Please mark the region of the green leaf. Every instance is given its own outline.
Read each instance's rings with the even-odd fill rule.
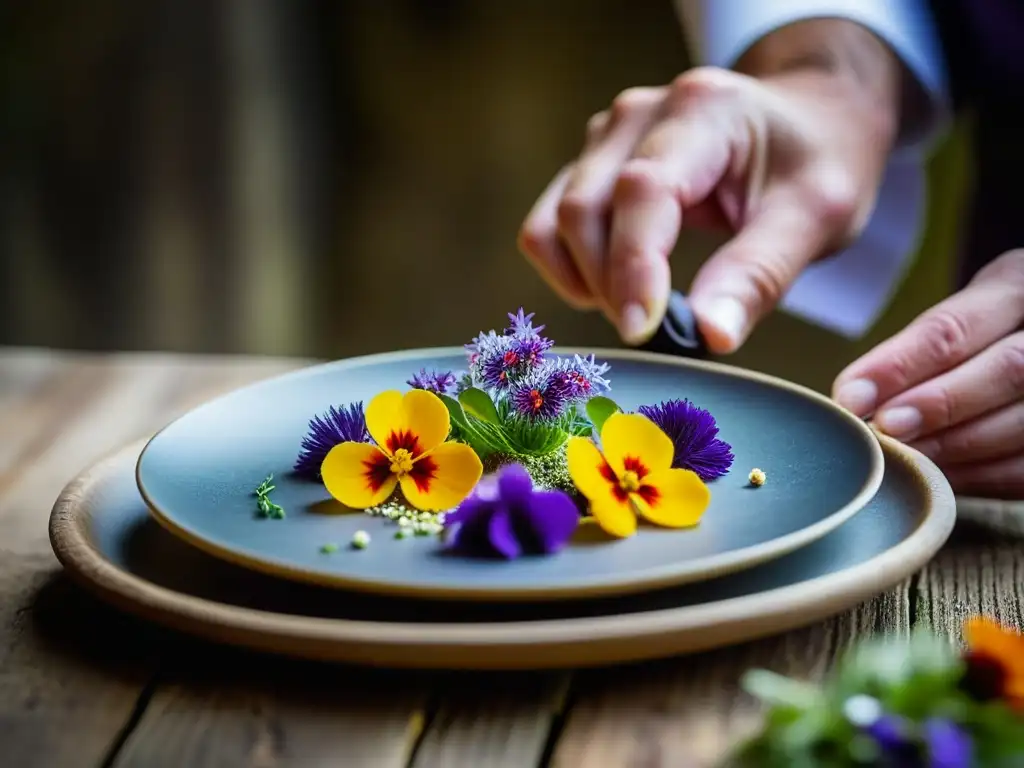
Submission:
[[[480,389],[474,387],[464,390],[459,396],[459,402],[467,413],[483,421],[500,425],[501,420],[493,401],[487,393]]]
[[[595,432],[599,433],[608,417],[622,410],[614,401],[609,398],[601,396],[595,396],[587,401],[586,406],[586,410],[588,417],[593,424]]]
[[[461,404],[453,398],[444,394],[439,394],[438,396],[446,406],[449,412],[451,421],[461,429],[466,429],[468,424],[468,420]]]
[[[742,688],[768,705],[788,707],[800,710],[822,706],[824,697],[821,691],[813,685],[782,676],[766,670],[756,669],[746,672],[741,681]]]

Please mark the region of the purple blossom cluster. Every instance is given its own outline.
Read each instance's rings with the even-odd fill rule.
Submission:
[[[871,697],[860,695],[847,700],[845,708],[847,718],[876,744],[887,760],[885,764],[915,766],[926,765],[930,768],[969,768],[974,765],[974,747],[970,735],[953,721],[942,718],[932,718],[918,726],[898,716],[885,712],[879,702]],[[928,761],[922,764],[920,749],[923,744]]]
[[[731,445],[718,438],[719,429],[714,418],[710,412],[695,405],[688,400],[673,399],[654,405],[639,406],[638,412],[652,421],[672,440],[674,447],[673,467],[692,470],[705,482],[726,474],[734,461]]]
[[[611,387],[605,376],[609,365],[596,362],[594,356],[565,358],[547,355],[554,342],[541,334],[545,326],[533,324],[534,313],[527,314],[521,307],[516,314],[508,313],[510,325],[500,334],[495,331],[482,332],[465,347],[469,357],[469,373],[474,385],[491,390],[499,399],[506,398],[517,415],[529,419],[550,420],[563,416],[572,405],[608,391]]]
[[[425,390],[440,395],[452,395],[457,393],[459,376],[451,371],[428,371],[424,368],[406,382],[413,389]]]
[[[321,478],[321,466],[328,452],[335,446],[343,442],[370,442],[371,439],[367,428],[363,403],[360,401],[344,407],[331,406],[325,414],[315,416],[310,420],[307,433],[302,440],[300,452],[293,469],[298,474],[316,480]]]

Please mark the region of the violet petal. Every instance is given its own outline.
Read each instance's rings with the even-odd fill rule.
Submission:
[[[518,557],[522,553],[522,549],[518,541],[513,528],[511,516],[507,508],[497,508],[490,518],[488,529],[488,537],[491,547],[502,556],[511,559]]]
[[[580,517],[574,501],[563,491],[535,491],[525,503],[516,509],[524,525],[529,527],[535,541],[543,553],[550,554],[557,552],[567,544],[578,525]]]
[[[509,505],[516,505],[529,502],[533,488],[532,479],[527,470],[520,464],[515,463],[504,466],[498,476],[498,491],[503,502]]]
[[[929,768],[970,768],[973,764],[973,744],[969,734],[951,721],[935,718],[924,723],[923,730],[924,739],[928,747]]]

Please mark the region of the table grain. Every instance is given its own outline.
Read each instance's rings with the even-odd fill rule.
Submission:
[[[43,349],[0,349],[0,766],[55,768],[86,766],[204,767],[223,766],[345,766],[351,768],[681,768],[710,766],[757,723],[757,707],[736,685],[743,670],[755,665],[810,679],[820,678],[843,650],[859,637],[879,631],[906,634],[913,626],[930,625],[959,642],[961,620],[979,611],[1021,627],[1024,540],[962,523],[937,559],[897,588],[828,621],[768,639],[688,657],[598,670],[531,673],[422,673],[358,669],[282,659],[206,644],[120,614],[71,584],[52,554],[47,537],[47,515],[65,483],[93,462],[129,442],[148,436],[188,408],[235,387],[312,363],[308,360],[147,354],[80,354]]]

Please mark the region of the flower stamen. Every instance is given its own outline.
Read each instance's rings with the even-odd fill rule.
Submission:
[[[412,455],[407,449],[399,448],[394,452],[390,466],[391,472],[399,476],[405,475],[413,470],[413,459]]]
[[[619,480],[619,485],[622,490],[627,493],[633,493],[638,491],[640,487],[640,480],[637,472],[628,470],[622,473],[622,475]]]

